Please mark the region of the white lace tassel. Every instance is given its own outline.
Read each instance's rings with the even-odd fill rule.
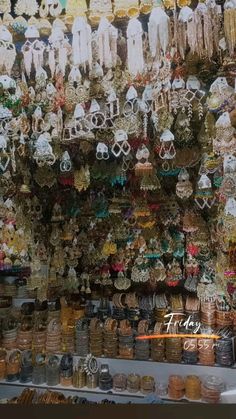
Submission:
[[[104,64],[106,68],[110,68],[112,65],[112,61],[110,45],[110,38],[109,29],[105,31],[103,35],[103,44],[104,60]]]
[[[63,76],[65,76],[65,72],[67,63],[67,48],[63,46],[62,45],[59,49],[58,58],[59,56],[59,67]]]
[[[208,11],[207,9],[205,13],[203,16],[204,22],[203,21],[204,40],[205,48],[208,54],[210,60],[213,54],[213,49],[214,41],[213,36],[214,38],[214,32],[211,18],[209,9]]]
[[[136,18],[132,18],[129,22],[127,30],[127,35],[128,41],[127,39],[128,55],[128,68],[130,73],[135,77],[138,73],[142,73],[144,69],[143,45],[142,40],[142,26],[140,22]]]
[[[157,7],[152,10],[149,21],[148,26],[148,30],[149,42],[151,54],[153,58],[159,59],[161,51],[165,54],[169,44],[170,36],[170,20],[168,16],[165,12],[161,7]]]
[[[196,44],[199,57],[200,55],[201,57],[204,47],[204,41],[203,22],[203,17],[201,12],[196,8],[194,12],[195,16],[196,32],[196,37],[197,41]]]
[[[33,62],[35,69],[36,73],[37,71],[37,70],[43,67],[43,50],[39,50],[33,49]]]
[[[157,57],[156,56],[157,44],[157,39],[158,35],[157,26],[155,22],[155,21],[150,19],[148,25],[148,31],[149,41],[150,51],[153,58]]]
[[[23,51],[24,63],[24,65],[25,71],[28,77],[30,77],[32,64],[33,58],[32,49],[30,48],[29,50],[25,51]]]
[[[0,50],[0,57],[3,57],[3,64],[5,67],[7,74],[9,74],[10,76],[15,60],[16,56],[16,52],[15,48],[11,49],[3,48],[4,51],[1,51],[1,47]],[[2,56],[1,53],[2,52],[3,52]],[[5,56],[5,60],[4,58]]]
[[[1,57],[0,68],[2,72],[4,71],[4,67],[6,67],[6,59],[5,57],[6,53],[6,49],[3,45],[1,46],[0,47],[0,55]]]
[[[99,57],[99,61],[101,66],[105,65],[106,68],[111,68],[116,61],[117,49],[117,41],[118,33],[117,29],[112,26],[108,20],[104,17],[102,17],[99,24],[98,31],[98,41]]]
[[[73,61],[73,65],[79,65],[81,64],[80,49],[80,37],[78,32],[77,32],[73,34],[72,47],[72,53]]]
[[[158,32],[160,43],[161,48],[164,54],[166,53],[168,45],[169,45],[169,35],[170,29],[169,24],[170,26],[170,20],[166,13],[162,9],[162,15],[159,22],[158,27]]]
[[[92,33],[91,26],[87,24],[87,59],[89,66],[90,70],[92,67]]]
[[[81,66],[85,67],[87,63],[91,69],[92,59],[91,36],[91,27],[87,23],[85,18],[81,17],[77,17],[74,22],[72,30],[73,35],[72,46],[72,51],[73,65],[77,66]]]
[[[85,66],[88,61],[88,37],[87,28],[86,26],[82,32],[81,30],[79,42],[80,42],[80,62],[82,66]]]
[[[110,42],[111,52],[112,66],[115,67],[117,62],[117,47],[118,31],[115,27],[111,25],[110,32]]]
[[[103,32],[102,32],[98,30],[98,36],[97,40],[98,46],[98,50],[99,62],[102,67],[104,63],[104,53],[103,36]]]
[[[194,54],[196,51],[197,47],[196,43],[197,41],[196,24],[195,13],[193,13],[193,16],[191,20],[187,21],[187,32],[188,44],[190,48],[192,54]]]
[[[49,53],[49,66],[51,74],[51,77],[54,77],[56,66],[55,56],[55,52],[54,48],[50,48]]]

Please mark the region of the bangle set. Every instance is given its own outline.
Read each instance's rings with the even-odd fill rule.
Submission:
[[[150,376],[140,376],[139,374],[131,373],[127,375],[123,373],[116,373],[113,377],[109,369],[109,365],[103,363],[99,368],[96,359],[91,356],[75,361],[70,354],[66,354],[60,359],[56,356],[51,355],[47,357],[39,354],[34,360],[31,355],[30,351],[25,351],[21,359],[18,352],[13,352],[7,356],[2,350],[0,364],[2,368],[4,359],[6,370],[6,380],[18,379],[22,382],[28,382],[32,379],[33,384],[43,384],[46,382],[49,387],[60,385],[67,388],[73,387],[81,389],[86,388],[94,389],[98,388],[105,392],[111,390],[118,393],[126,391],[132,394],[139,393],[145,395],[157,392],[161,398],[175,400],[204,401],[208,403],[219,403],[221,394],[225,389],[225,384],[220,377],[210,376],[199,377],[194,375],[189,375],[185,377],[178,375],[170,375],[168,381],[168,386],[163,382],[155,381],[154,377]],[[30,405],[34,397],[29,401]],[[24,393],[22,393],[22,400],[24,397]],[[31,370],[31,375],[25,375],[28,374]]]
[[[169,375],[168,390],[168,394],[171,399],[176,400],[182,399],[184,395],[185,391],[185,383],[183,377],[182,377],[178,375],[171,375],[170,377]]]
[[[64,310],[60,314],[60,310],[38,311],[32,315],[29,306],[22,306],[22,314],[18,323],[12,315],[3,319],[2,338],[1,343],[4,350],[32,351],[33,355],[42,354],[57,354],[70,353],[85,357],[90,353],[96,357],[144,360],[152,360],[158,362],[197,364],[208,366],[218,365],[230,367],[234,364],[232,319],[232,314],[228,311],[216,310],[213,303],[200,302],[196,297],[187,297],[185,301],[176,295],[169,300],[161,294],[153,298],[158,305],[166,305],[164,309],[155,308],[153,313],[158,313],[156,323],[155,316],[150,314],[147,318],[142,318],[140,314],[136,317],[131,316],[127,306],[124,310],[125,318],[116,319],[116,307],[110,310],[108,301],[101,310],[107,310],[97,313],[97,318],[92,311],[90,316],[72,320],[73,310]],[[151,339],[152,335],[168,333],[183,334],[189,333],[196,336],[191,338],[173,337]],[[210,337],[211,333],[221,336],[218,342]],[[173,310],[175,310],[173,319],[170,324],[168,319]],[[128,293],[133,299],[138,300],[136,293]],[[116,298],[122,296],[127,294],[116,293]],[[201,333],[206,334],[204,338],[197,335]],[[172,304],[172,310],[167,305]],[[188,326],[183,326],[186,321]],[[222,319],[226,319],[225,323]],[[223,326],[226,322],[227,326]]]

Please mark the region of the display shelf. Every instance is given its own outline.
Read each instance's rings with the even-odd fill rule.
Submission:
[[[45,384],[40,385],[36,385],[32,383],[21,383],[17,381],[11,383],[1,379],[0,384],[0,399],[5,398],[10,399],[19,395],[20,395],[24,388],[30,388],[36,389],[44,391],[50,390],[62,393],[67,397],[71,396],[75,396],[84,397],[91,401],[98,402],[107,399],[123,404],[131,402],[132,403],[137,403],[137,401],[140,401],[146,396],[139,392],[135,394],[126,391],[118,393],[113,390],[107,391],[103,391],[98,388],[92,389],[85,387],[81,389],[72,387],[72,386],[65,387],[61,385],[53,386],[49,386]]]
[[[187,364],[183,362],[177,364],[173,363],[170,363],[166,361],[162,362],[156,361],[151,360],[153,359],[145,360],[136,359],[116,358],[109,358],[101,356],[100,358],[96,357],[97,361],[98,359],[100,363],[105,363],[109,364],[114,361],[124,361],[134,363],[149,363],[153,364],[156,366],[164,365],[162,366],[170,365],[174,365],[172,366],[178,365],[187,367],[202,368],[200,367],[206,368],[213,369],[217,368],[218,369],[231,370],[235,370],[236,368],[236,363],[231,366],[222,366],[218,364],[217,364],[206,366],[202,364]],[[65,352],[58,352],[54,354],[60,358],[67,353]],[[75,353],[72,353],[73,358],[78,359],[83,358],[85,358],[80,356]],[[235,383],[236,385],[236,381],[235,379]]]
[[[187,364],[183,362],[176,364],[167,362],[167,361],[162,362],[156,361],[151,360],[153,359],[145,360],[145,361],[137,359],[132,359],[128,360],[125,358],[109,358],[102,357],[97,359],[106,360],[109,362],[113,360],[125,361],[134,362],[134,361],[137,362],[144,363],[142,362],[153,363],[156,365],[161,365],[159,364],[166,365],[178,365],[192,367],[202,367],[211,369],[212,368],[221,368],[229,370],[234,369],[236,369],[236,363],[235,363],[231,366],[222,366],[218,364],[217,364],[206,366],[202,364],[196,363],[198,364]],[[75,357],[80,358],[78,355],[74,354],[72,355]],[[61,356],[64,354],[62,353],[56,355]]]
[[[4,380],[0,380],[0,397],[2,392],[1,387],[8,386],[12,387],[10,389],[17,388],[25,388],[30,388],[42,390],[51,390],[61,392],[65,394],[72,393],[78,393],[82,398],[81,394],[86,394],[86,397],[90,397],[91,395],[102,396],[102,398],[111,398],[113,399],[119,397],[124,399],[124,403],[131,401],[134,403],[141,399],[141,400],[145,398],[145,395],[140,392],[135,393],[131,393],[127,391],[119,392],[113,391],[115,390],[104,391],[99,388],[91,389],[87,387],[80,388],[76,388],[72,386],[68,386],[66,387],[61,385],[53,386],[49,386],[46,384],[36,385],[31,382],[27,383],[20,383],[19,381],[13,382],[8,382]],[[201,400],[196,400],[192,401],[185,397],[178,400],[174,400],[167,396],[163,397],[159,397],[165,402],[182,403],[190,402],[193,403],[205,403]]]
[[[165,363],[160,363],[148,361],[143,361],[116,359],[97,358],[100,365],[105,363],[108,364],[111,375],[114,375],[118,373],[123,373],[127,375],[131,373],[135,373],[141,376],[146,375],[152,375],[157,383],[159,382],[168,383],[168,379],[171,374],[178,374],[183,376],[192,375],[196,375],[201,378],[207,375],[213,375],[222,378],[226,384],[227,389],[236,389],[236,379],[235,368],[212,367],[208,367],[200,365],[173,364]],[[81,397],[85,397],[90,400],[98,402],[107,398],[118,403],[142,403],[142,400],[145,396],[141,393],[130,393],[126,391],[119,393],[112,390],[107,392],[99,389],[89,389],[85,387],[81,389],[79,389],[72,387],[65,387],[58,385],[54,387],[50,387],[45,384],[37,386],[30,383],[8,382],[4,381],[0,381],[0,398],[7,398],[9,399],[15,397],[21,393],[23,388],[37,388],[43,390],[49,389],[61,392],[67,396],[73,396],[77,393]],[[163,401],[167,403],[186,403],[191,402],[186,398],[176,401],[174,401],[167,397],[163,397]],[[202,401],[200,400],[195,403],[202,403]],[[75,357],[79,359],[81,357]]]
[[[101,394],[104,396],[117,396],[126,397],[139,398],[143,398],[146,396],[140,392],[136,393],[129,393],[128,391],[118,392],[117,392],[113,390],[105,391],[102,390],[98,387],[93,389],[86,387],[81,388],[77,388],[72,386],[63,386],[59,384],[56,386],[49,386],[46,384],[42,384],[38,385],[31,382],[27,383],[22,383],[18,381],[13,382],[9,382],[5,380],[0,380],[0,386],[3,385],[9,386],[10,385],[24,387],[36,388],[41,389],[50,390],[67,391],[81,393],[86,393]]]

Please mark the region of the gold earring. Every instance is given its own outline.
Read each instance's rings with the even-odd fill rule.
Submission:
[[[127,16],[131,18],[138,17],[139,15],[139,4],[138,0],[115,0],[114,3],[114,13],[116,17],[121,18],[127,17]]]
[[[86,14],[88,11],[86,0],[79,0],[81,1],[75,0],[67,0],[66,10],[66,14],[64,19],[66,26],[67,24],[69,28],[71,31],[74,20],[74,18],[79,16],[84,17],[86,16]]]
[[[109,22],[111,22],[114,20],[114,16],[112,12],[112,4],[111,0],[90,0],[90,6],[89,19],[91,23],[95,25],[99,24],[101,17],[106,17]]]
[[[149,14],[151,12],[153,5],[152,7],[153,3],[152,0],[141,0],[140,5],[140,9],[141,13],[145,14]]]

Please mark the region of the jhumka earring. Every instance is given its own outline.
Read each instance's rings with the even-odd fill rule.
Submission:
[[[140,186],[140,189],[144,191],[153,191],[161,188],[160,182],[158,178],[154,172],[150,174],[147,174],[149,173],[143,175]]]
[[[167,276],[165,280],[166,284],[169,286],[174,287],[178,285],[182,279],[182,270],[180,266],[180,264],[177,260],[173,260],[173,262],[168,264],[167,267]]]
[[[227,153],[233,153],[235,149],[236,145],[235,130],[233,126],[231,124],[230,116],[228,112],[224,112],[218,119],[216,122],[215,126],[216,130],[216,136],[213,140],[213,148],[214,152],[220,155]]]
[[[39,166],[49,165],[50,166],[54,164],[56,160],[56,157],[49,142],[50,142],[50,134],[46,133],[44,133],[39,136],[35,143],[35,151],[33,155],[33,157],[38,165]]]
[[[174,158],[176,154],[176,151],[174,145],[174,136],[171,132],[170,130],[165,130],[161,136],[160,139],[161,145],[159,151],[159,157],[163,160],[169,160]]]
[[[178,176],[178,182],[176,185],[176,194],[179,198],[183,199],[188,198],[192,195],[193,191],[193,188],[191,183],[189,179],[189,175],[186,169],[181,169]]]
[[[79,192],[87,190],[90,184],[90,175],[89,166],[87,165],[84,167],[83,165],[79,171],[75,171],[74,174],[74,186]]]
[[[150,153],[146,146],[144,144],[137,150],[136,157],[138,161],[139,162],[135,164],[135,175],[138,176],[142,176],[146,174],[152,174],[153,170],[153,164],[148,161],[150,154]]]

